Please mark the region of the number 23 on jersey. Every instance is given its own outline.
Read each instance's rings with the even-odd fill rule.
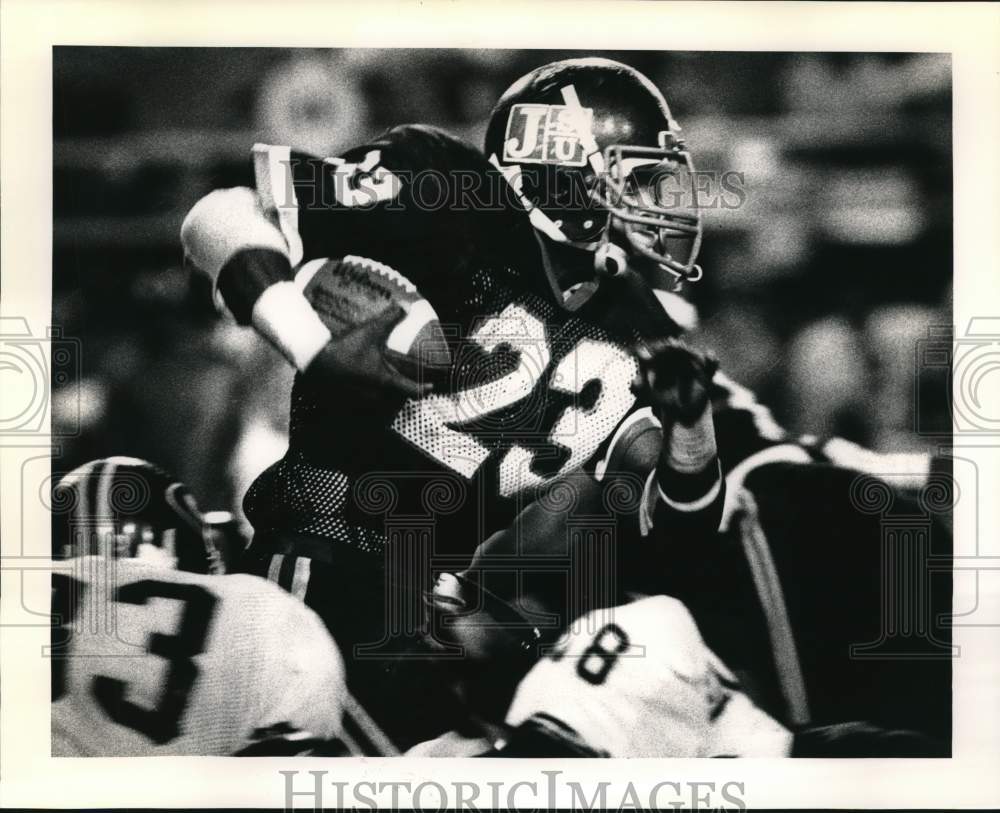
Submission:
[[[517,442],[502,451],[499,463],[500,496],[509,497],[525,489],[536,487],[584,465],[633,405],[635,399],[629,388],[636,371],[635,361],[625,349],[610,342],[584,337],[554,364],[544,323],[520,304],[510,304],[499,314],[482,321],[469,338],[488,354],[506,345],[516,354],[517,366],[500,378],[450,394],[434,395],[406,403],[394,422],[393,429],[424,452],[462,476],[471,479],[491,455],[491,449],[463,427],[514,406],[530,397],[541,380],[550,392],[579,397],[595,381],[600,388],[594,402],[585,408],[575,399],[556,416],[546,436],[538,438],[546,445],[557,444],[570,452],[557,472],[543,476],[531,468],[538,450]]]

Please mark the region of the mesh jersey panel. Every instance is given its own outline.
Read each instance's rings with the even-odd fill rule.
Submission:
[[[386,539],[376,525],[367,525],[348,521],[347,512],[352,479],[344,472],[311,464],[301,452],[289,451],[284,457],[271,466],[254,481],[244,500],[245,510],[257,532],[285,531],[316,536],[348,543],[365,552],[379,552]]]
[[[248,575],[206,576],[152,568],[132,560],[84,557],[69,561],[72,571],[54,577],[56,607],[62,606],[62,644],[54,651],[52,724],[53,756],[229,755],[253,742],[257,729],[303,730],[323,739],[333,737],[340,731],[343,665],[335,645],[319,618],[300,602],[265,580]]]

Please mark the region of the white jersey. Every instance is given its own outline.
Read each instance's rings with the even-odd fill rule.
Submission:
[[[159,569],[133,560],[85,557],[69,561],[73,571],[54,574],[54,610],[62,624],[54,639],[67,638],[53,648],[52,752],[56,756],[229,755],[263,739],[302,732],[323,740],[337,736],[341,728],[344,669],[340,653],[319,617],[302,603],[266,580],[249,575],[209,576]]]
[[[519,685],[505,722],[515,727],[534,715],[548,715],[575,729],[585,743],[614,757],[786,756],[791,744],[791,734],[742,694],[735,678],[704,643],[688,610],[680,601],[664,596],[653,596],[622,606],[593,612],[578,619],[547,656],[537,663]]]

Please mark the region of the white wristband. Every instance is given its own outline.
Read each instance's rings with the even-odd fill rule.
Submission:
[[[251,318],[253,326],[277,347],[300,372],[305,370],[316,356],[332,338],[332,334],[293,281],[281,281],[270,286],[260,295],[253,307]]]
[[[716,442],[711,404],[707,404],[701,416],[692,426],[685,426],[678,422],[674,423],[667,441],[670,467],[682,474],[698,472],[705,468],[717,454]]]
[[[714,501],[721,491],[722,484],[721,471],[720,474],[714,482],[710,489],[701,497],[689,502],[680,502],[672,499],[667,496],[659,485],[657,487],[659,498],[667,505],[675,510],[687,513],[691,513],[699,511],[709,506]]]

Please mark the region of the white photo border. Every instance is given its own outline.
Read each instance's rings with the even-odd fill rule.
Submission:
[[[403,3],[247,2],[233,3],[7,0],[2,5],[2,237],[0,314],[43,330],[51,321],[52,187],[52,46],[59,45],[561,48],[697,50],[946,52],[952,55],[953,92],[955,325],[960,334],[974,318],[1000,320],[1000,204],[1000,6],[935,3],[670,3],[634,2],[486,3],[416,2]],[[295,789],[308,789],[308,771],[328,770],[324,781],[438,783],[450,791],[456,782],[505,782],[501,802],[516,781],[538,782],[536,794],[523,785],[513,799],[522,806],[572,805],[568,782],[610,782],[606,797],[615,807],[627,800],[630,783],[644,807],[654,784],[665,782],[743,783],[739,797],[747,807],[883,807],[940,808],[1000,806],[1000,634],[1000,570],[984,568],[973,580],[955,577],[955,608],[969,608],[977,599],[984,625],[955,627],[953,641],[962,648],[954,670],[954,757],[946,760],[661,760],[244,759],[199,757],[140,759],[52,759],[49,755],[49,661],[40,655],[48,640],[48,626],[16,626],[26,607],[47,607],[49,579],[25,568],[49,554],[48,519],[42,506],[24,509],[25,472],[40,477],[37,461],[48,454],[47,438],[0,438],[0,496],[3,564],[0,621],[0,797],[6,807],[283,807],[287,780],[278,771],[296,770]],[[956,555],[1000,557],[1000,508],[984,503],[956,516]],[[1000,494],[1000,437],[957,436],[955,451],[978,465],[980,495]],[[548,799],[545,771],[558,770],[556,797]],[[323,803],[332,808],[337,802],[332,784]],[[295,804],[311,808],[314,800],[305,794]],[[421,801],[437,806],[433,792]],[[477,805],[489,806],[487,789]]]

